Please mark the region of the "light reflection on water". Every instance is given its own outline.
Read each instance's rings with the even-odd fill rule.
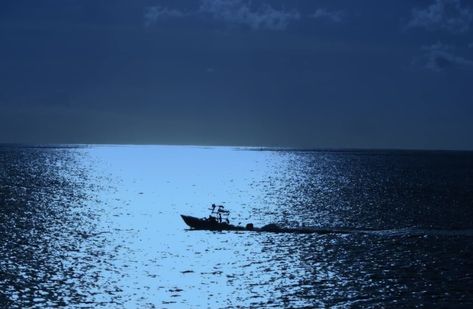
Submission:
[[[456,166],[452,166],[450,157],[414,154],[372,154],[313,152],[252,151],[245,149],[147,146],[143,147],[26,148],[0,148],[0,234],[3,240],[0,249],[0,305],[16,307],[89,306],[101,307],[162,308],[200,307],[205,308],[243,307],[408,306],[419,304],[438,306],[454,303],[466,306],[473,303],[473,293],[467,289],[473,282],[473,248],[471,233],[463,232],[472,230],[471,187],[473,183],[471,155],[455,155]],[[205,216],[210,203],[221,203],[232,209],[232,223],[252,222],[257,226],[275,222],[290,226],[348,227],[376,230],[372,233],[307,235],[193,231],[187,230],[179,214]],[[422,228],[422,233],[409,232],[412,227]],[[447,234],[452,228],[462,229],[458,233]],[[379,232],[390,228],[394,233]]]

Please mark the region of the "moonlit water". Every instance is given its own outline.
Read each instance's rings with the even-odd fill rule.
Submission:
[[[28,147],[2,146],[0,153],[0,307],[49,307],[148,308],[322,307],[330,306],[353,307],[472,306],[473,299],[473,154],[449,152],[357,152],[257,150],[253,149],[152,146]],[[350,230],[348,234],[301,235],[239,232],[189,231],[179,215],[207,216],[210,203],[223,204],[232,211],[230,219],[235,224],[253,222],[257,227],[273,222],[285,226],[308,226]]]

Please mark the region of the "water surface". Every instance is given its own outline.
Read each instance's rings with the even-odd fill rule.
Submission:
[[[324,151],[256,150],[252,149],[157,146],[30,147],[1,146],[0,154],[0,306],[18,308],[29,307],[48,308],[56,306],[114,308],[148,308],[323,307],[327,306],[352,307],[473,306],[473,154],[460,152]],[[193,231],[187,229],[178,215],[206,216],[211,203],[223,204],[232,210],[231,219],[234,224],[253,222],[257,227],[274,222],[286,226],[308,226],[351,230],[349,234],[308,235]]]

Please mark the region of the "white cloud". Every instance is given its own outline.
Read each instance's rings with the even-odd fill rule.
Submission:
[[[311,15],[312,18],[317,19],[323,19],[328,20],[335,23],[339,23],[343,21],[344,16],[343,12],[339,11],[331,11],[324,9],[321,8],[317,9],[315,13]]]
[[[461,0],[435,0],[431,5],[424,9],[413,9],[412,11],[411,18],[407,25],[407,28],[413,28],[417,27],[424,28],[428,30],[446,30],[455,33],[460,33],[468,31],[473,18],[473,13],[471,9],[462,6]]]
[[[251,2],[240,0],[201,0],[201,3],[199,11],[202,14],[208,14],[215,20],[234,24],[247,26],[254,29],[283,30],[287,28],[288,24],[292,21],[300,19],[300,13],[295,10],[279,10],[274,8],[268,4],[263,4],[258,7],[252,7]]]
[[[435,71],[441,71],[449,67],[457,67],[468,68],[473,69],[473,61],[454,54],[454,47],[440,43],[437,43],[429,46],[425,46],[422,48],[425,52],[424,59],[425,57],[425,68]]]
[[[160,20],[172,18],[179,18],[188,15],[178,10],[165,8],[160,6],[156,6],[154,7],[149,7],[145,8],[144,18],[145,20],[145,26],[149,26],[155,23]]]
[[[473,43],[471,43],[467,46],[470,48],[473,48]]]

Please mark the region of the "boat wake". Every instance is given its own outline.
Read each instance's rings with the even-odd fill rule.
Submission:
[[[412,227],[392,229],[373,229],[351,228],[313,228],[307,227],[302,230],[306,233],[329,234],[361,234],[386,237],[411,237],[434,236],[460,236],[473,237],[473,229],[451,229],[429,228]],[[293,231],[297,233],[301,231],[300,229],[295,229],[287,228],[289,229],[282,229],[289,232]]]
[[[448,229],[430,228],[426,228],[410,227],[408,228],[393,229],[379,230],[371,230],[359,231],[363,233],[376,235],[383,236],[394,236],[392,237],[401,236],[413,237],[426,236],[460,236],[473,237],[473,229]]]

